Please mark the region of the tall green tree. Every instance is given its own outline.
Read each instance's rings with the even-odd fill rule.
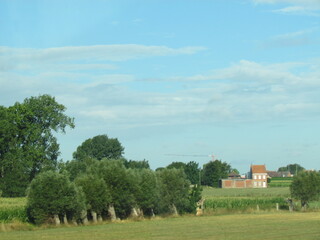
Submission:
[[[193,161],[191,161],[187,163],[181,162],[173,162],[166,167],[166,168],[171,169],[175,168],[176,169],[183,169],[186,175],[188,180],[193,184],[199,184],[200,175],[200,171],[199,164]]]
[[[135,198],[133,193],[135,188],[134,181],[130,179],[130,175],[128,175],[127,170],[124,166],[122,161],[118,160],[106,159],[102,159],[88,169],[88,173],[97,174],[104,179],[111,196],[110,205],[114,206],[117,216],[122,219],[128,217],[136,203]]]
[[[106,135],[99,135],[92,138],[90,138],[84,141],[77,149],[73,154],[73,158],[76,160],[83,160],[87,158],[94,158],[98,160],[105,159],[103,158],[112,159],[121,159],[124,152],[124,149],[118,139],[114,138],[110,138]]]
[[[190,183],[186,177],[183,169],[178,169],[172,168],[174,169],[164,169],[157,172],[158,181],[159,185],[160,193],[160,212],[171,212],[175,214],[185,212],[185,210],[189,208],[190,204],[189,197]]]
[[[296,175],[301,172],[305,170],[305,168],[298,164],[288,164],[288,165],[284,167],[280,167],[278,170],[278,172],[280,172],[289,171],[291,174]]]
[[[313,200],[318,200],[320,196],[320,174],[312,171],[313,172],[302,172],[295,176],[294,176],[290,189],[292,197],[300,200],[301,202],[301,206],[305,208],[307,207],[309,202]]]
[[[98,162],[98,160],[91,158],[85,158],[85,159],[81,161],[75,160],[67,161],[64,165],[62,170],[68,171],[67,172],[67,173],[71,181],[73,181],[78,177],[82,175],[87,173],[88,168],[97,164]]]
[[[189,207],[186,212],[195,213],[198,206],[197,205],[198,201],[201,200],[202,196],[202,192],[203,190],[202,186],[198,185],[194,185],[189,192]]]
[[[94,221],[96,221],[96,216],[94,215],[98,214],[101,216],[103,211],[107,211],[109,205],[111,201],[111,196],[107,186],[104,180],[97,175],[87,174],[86,174],[79,177],[75,180],[76,186],[81,187],[83,192],[84,192],[86,205],[86,209],[91,212],[92,218],[93,216]]]
[[[38,97],[32,97],[25,99],[23,103],[16,103],[8,108],[0,107],[0,172],[0,189],[2,189],[4,196],[21,196],[25,194],[26,187],[37,174],[42,170],[55,169],[57,166],[57,160],[60,153],[58,144],[53,132],[60,132],[65,133],[66,127],[74,128],[74,120],[63,113],[66,111],[65,106],[56,102],[54,97],[47,95],[42,95]]]
[[[188,179],[191,183],[192,184],[200,184],[200,171],[199,164],[193,161],[191,161],[187,163],[185,167],[185,172]]]
[[[144,212],[142,213],[149,216],[153,215],[158,205],[159,197],[160,199],[159,193],[159,189],[156,177],[156,175],[152,170],[148,169],[133,169],[132,171],[128,170],[131,181],[131,182],[135,182],[135,186],[133,194],[134,194],[135,200],[137,207],[141,209]]]
[[[219,160],[214,160],[216,161],[211,161],[203,166],[202,180],[202,184],[204,185],[216,187],[219,187],[219,180],[223,178],[226,178],[228,175],[232,170],[231,166],[225,162],[223,162]]]
[[[171,163],[165,168],[170,169],[174,169],[172,168],[178,169],[182,169],[184,170],[186,166],[187,165],[183,162],[173,162]]]
[[[124,164],[126,168],[137,169],[150,169],[150,166],[147,160],[138,161],[134,160],[124,160]]]

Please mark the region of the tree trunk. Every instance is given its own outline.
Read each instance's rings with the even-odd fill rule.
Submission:
[[[287,200],[289,207],[289,211],[292,212],[294,208],[293,200],[289,198]]]
[[[132,208],[131,213],[131,217],[136,218],[139,216],[136,208],[134,208],[136,207]]]
[[[76,226],[78,226],[78,224],[76,220],[74,219],[72,219],[72,224]]]
[[[113,204],[110,204],[108,210],[108,212],[110,216],[111,221],[116,221],[117,217],[116,216],[115,210]]]
[[[54,216],[54,220],[56,225],[60,225],[60,223],[61,223],[58,215],[56,213]]]
[[[151,209],[151,217],[154,218],[155,216],[153,209]]]
[[[68,222],[66,214],[64,214],[64,216],[63,220],[64,224],[68,224]]]
[[[84,225],[88,224],[87,211],[83,210],[81,213],[81,218]]]
[[[98,222],[102,222],[103,220],[102,216],[99,214],[98,217]]]
[[[196,212],[196,216],[200,216],[203,215],[203,212],[201,208],[199,207],[197,207]]]
[[[172,204],[171,209],[174,216],[178,216],[178,212],[176,207],[175,204]]]
[[[139,208],[138,211],[139,209],[138,213],[140,217],[144,217],[144,214],[143,209]]]
[[[97,221],[97,213],[95,211],[91,210],[92,219],[95,224]]]

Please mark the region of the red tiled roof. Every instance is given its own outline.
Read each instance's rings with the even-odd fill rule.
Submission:
[[[251,172],[254,173],[266,173],[266,169],[265,165],[251,165]]]

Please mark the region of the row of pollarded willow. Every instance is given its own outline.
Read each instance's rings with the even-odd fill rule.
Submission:
[[[59,223],[59,221],[70,222],[86,223],[88,218],[94,221],[101,219],[109,219],[113,220],[117,218],[125,219],[131,215],[136,215],[141,214],[152,216],[152,214],[194,212],[196,207],[196,203],[201,196],[198,188],[190,192],[190,183],[186,178],[182,169],[165,169],[157,172],[147,169],[126,169],[120,160],[114,160],[106,159],[100,160],[88,159],[86,171],[78,175],[72,183],[69,179],[67,170],[63,174],[51,171],[40,174],[32,181],[28,194],[28,200],[27,207],[30,220],[39,224],[50,221]],[[198,191],[196,195],[194,191]]]

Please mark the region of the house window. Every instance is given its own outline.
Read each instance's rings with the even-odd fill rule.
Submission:
[[[261,175],[258,175],[258,179],[261,179]]]
[[[262,179],[266,179],[266,176],[265,175],[261,176],[264,178]]]
[[[257,179],[257,176],[255,175],[254,174],[253,179]]]
[[[257,185],[257,182],[254,182],[254,187],[258,186]]]

